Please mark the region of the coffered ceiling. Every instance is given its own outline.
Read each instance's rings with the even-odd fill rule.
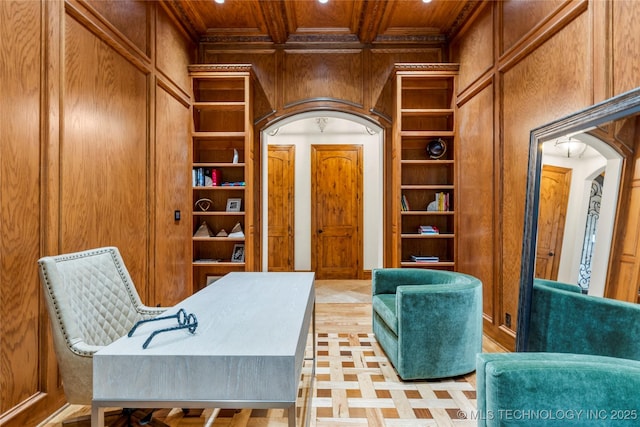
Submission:
[[[324,42],[369,43],[418,42],[441,42],[457,32],[480,2],[476,0],[432,0],[429,4],[419,0],[329,0],[324,4],[316,0],[226,0],[221,4],[211,0],[164,0],[167,6],[197,40],[211,42],[249,42],[282,44]]]

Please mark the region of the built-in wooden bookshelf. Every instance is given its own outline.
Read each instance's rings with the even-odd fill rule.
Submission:
[[[455,88],[458,71],[458,64],[396,64],[393,80],[394,88],[393,130],[394,172],[393,178],[396,232],[395,237],[397,246],[395,264],[402,267],[437,268],[455,270],[456,191],[455,174],[456,155],[455,112]],[[419,231],[421,226],[432,226],[436,232],[423,233]]]
[[[192,83],[193,95],[192,113],[193,125],[191,136],[192,152],[192,250],[194,291],[202,288],[213,278],[235,271],[246,271],[251,264],[253,255],[250,243],[251,236],[245,231],[252,225],[253,197],[246,197],[253,192],[251,152],[253,145],[252,95],[252,82],[251,67],[247,65],[191,65],[189,69]],[[198,233],[204,222],[208,226],[209,234]],[[235,227],[242,230],[241,235],[229,236]]]

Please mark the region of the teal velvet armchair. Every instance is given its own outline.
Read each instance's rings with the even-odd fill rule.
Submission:
[[[476,415],[479,427],[498,426],[635,426],[640,425],[640,305],[581,294],[579,286],[537,279],[534,282],[530,328],[528,340],[528,352],[520,353],[478,354],[476,375],[478,411]]]
[[[372,276],[372,291],[373,331],[378,342],[403,380],[443,378],[465,374],[475,370],[476,355],[482,351],[482,284],[480,280],[468,275],[446,271],[423,269],[400,268],[373,269]]]

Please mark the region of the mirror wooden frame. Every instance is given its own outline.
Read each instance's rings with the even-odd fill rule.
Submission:
[[[516,339],[516,351],[527,351],[527,346],[530,322],[535,266],[541,166],[542,162],[542,143],[569,134],[575,134],[612,121],[640,112],[640,87],[637,88],[535,129],[530,132],[530,139],[524,224],[521,268]]]

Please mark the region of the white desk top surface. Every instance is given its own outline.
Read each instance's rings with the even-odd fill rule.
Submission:
[[[189,333],[186,329],[161,333],[155,336],[146,349],[141,346],[152,331],[163,328],[177,326],[177,319],[170,319],[146,323],[139,326],[132,337],[124,337],[98,352],[97,356],[114,355],[148,355],[152,354],[195,355],[293,355],[297,345],[302,321],[309,299],[313,294],[313,273],[231,273],[166,311],[164,316],[176,313],[180,307],[188,313],[194,313],[199,321],[195,334]]]
[[[249,400],[290,400],[295,399],[314,303],[314,273],[260,273],[240,272],[229,274],[168,310],[163,316],[174,314],[181,308],[196,315],[199,324],[193,335],[186,329],[161,333],[155,336],[146,349],[141,346],[153,330],[177,325],[176,318],[141,324],[132,337],[124,337],[94,354],[94,399],[113,400],[224,400],[228,399]]]

